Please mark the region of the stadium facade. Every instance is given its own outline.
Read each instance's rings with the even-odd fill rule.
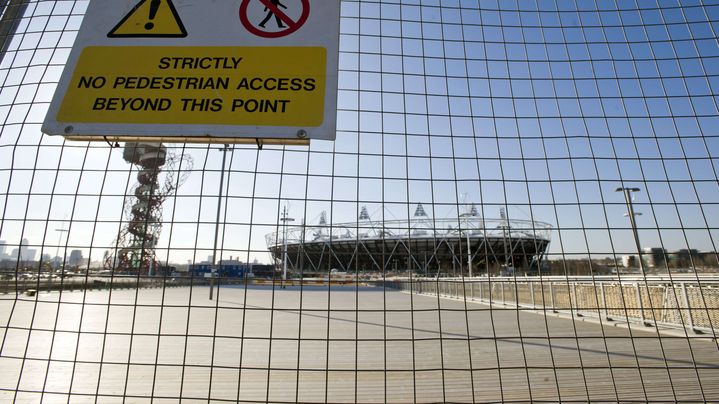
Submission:
[[[333,270],[352,273],[381,272],[390,273],[411,272],[427,276],[474,276],[485,274],[537,273],[542,267],[542,262],[550,242],[552,228],[550,224],[537,221],[508,219],[503,209],[499,218],[481,218],[474,207],[457,218],[430,218],[422,204],[418,204],[412,219],[374,221],[363,206],[356,222],[328,224],[324,212],[316,225],[287,226],[286,214],[280,221],[277,232],[270,233],[266,237],[268,248],[273,258],[278,265],[297,275],[323,274]]]

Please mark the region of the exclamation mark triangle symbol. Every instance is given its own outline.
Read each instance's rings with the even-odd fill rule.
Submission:
[[[106,35],[109,37],[186,37],[187,33],[177,12],[171,0],[142,0]]]

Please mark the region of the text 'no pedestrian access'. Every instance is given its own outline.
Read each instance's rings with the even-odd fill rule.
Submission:
[[[174,47],[125,47],[121,48],[87,47],[82,53],[67,93],[75,102],[63,104],[59,114],[59,120],[70,121],[91,119],[95,122],[155,123],[249,125],[318,125],[322,123],[324,112],[322,100],[325,93],[326,49],[318,47],[259,48],[245,47],[180,48]]]

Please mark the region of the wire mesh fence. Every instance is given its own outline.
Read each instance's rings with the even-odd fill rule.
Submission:
[[[41,134],[41,125],[89,1],[18,0],[1,2],[0,126],[0,401],[21,403],[322,402],[706,402],[719,400],[719,351],[717,343],[719,202],[718,159],[719,4],[708,1],[342,0],[336,141],[312,141],[309,146],[80,142]]]

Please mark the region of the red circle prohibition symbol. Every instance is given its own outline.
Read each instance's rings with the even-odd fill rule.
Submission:
[[[264,38],[277,38],[289,35],[298,30],[307,20],[310,13],[310,7],[309,0],[301,0],[302,12],[298,20],[295,21],[282,11],[277,5],[273,4],[271,0],[243,0],[240,7],[239,14],[240,20],[245,28],[251,33]],[[259,1],[268,11],[273,13],[275,18],[279,18],[286,26],[284,30],[272,32],[266,31],[259,28],[257,22],[251,22],[248,17],[248,7],[252,1]]]

